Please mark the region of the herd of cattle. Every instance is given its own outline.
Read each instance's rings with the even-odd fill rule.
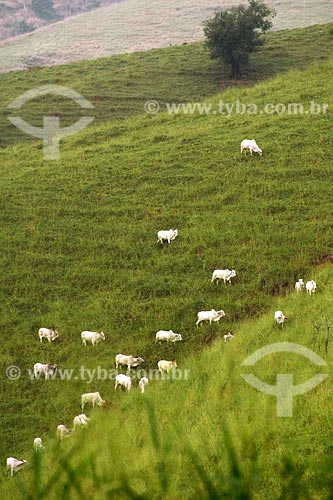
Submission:
[[[279,310],[280,311],[275,311],[274,318],[277,324],[283,327],[284,321],[287,319],[283,312]],[[308,280],[305,285],[306,291],[309,295],[312,295],[316,290],[316,282],[313,280]],[[303,279],[298,279],[298,280],[295,284],[295,289],[297,293],[299,293],[303,290],[304,286],[304,282]]]
[[[81,405],[82,413],[73,418],[73,429],[69,429],[63,424],[58,425],[56,433],[60,442],[71,434],[77,427],[82,428],[88,424],[89,419],[83,412],[86,404],[103,407],[112,404],[105,401],[98,392],[81,394]],[[132,368],[139,366],[145,361],[140,357],[117,354],[115,358],[116,369],[122,366],[126,366],[129,374]],[[57,364],[34,363],[34,377],[39,379],[42,375],[46,379],[53,378],[57,371]],[[203,321],[218,322],[226,313],[222,310],[211,309],[210,311],[198,311],[196,324],[197,328]],[[217,284],[222,281],[231,284],[231,279],[236,277],[235,270],[223,269],[213,270],[211,281]],[[86,346],[90,342],[93,346],[106,338],[103,332],[81,331],[82,344]],[[155,342],[173,342],[182,341],[182,336],[170,330],[159,330],[155,336]],[[157,231],[158,243],[164,244],[164,242],[171,243],[178,235],[178,229]],[[40,343],[46,338],[50,343],[60,337],[56,329],[40,328],[38,332]],[[115,378],[115,390],[119,386],[130,392],[132,385],[131,376],[120,373]],[[11,476],[28,462],[10,456],[7,460],[7,470]],[[159,360],[157,364],[159,373],[168,375],[177,365],[176,361]],[[263,154],[254,139],[251,140],[243,140],[241,144],[241,152],[248,150],[252,153]],[[274,318],[275,322],[282,327],[286,318],[282,311],[275,311]],[[305,283],[306,292],[311,295],[316,291],[316,283],[311,280]],[[39,452],[44,449],[41,438],[37,436],[34,440],[34,451]],[[145,387],[149,382],[147,377],[142,377],[139,381],[139,386],[141,393],[145,392]],[[305,286],[303,280],[299,279],[295,284],[295,289],[297,293],[301,292]],[[235,336],[230,332],[222,336],[225,343]]]

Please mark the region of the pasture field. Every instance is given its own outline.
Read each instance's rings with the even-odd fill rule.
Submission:
[[[94,59],[98,57],[109,57],[116,54],[127,53],[197,41],[203,39],[202,22],[212,17],[215,11],[243,3],[248,3],[244,0],[207,0],[200,2],[193,0],[127,0],[86,13],[74,16],[54,24],[39,29],[34,32],[0,43],[0,71],[4,72],[38,66],[56,65],[71,61]],[[274,30],[288,29],[326,23],[333,21],[333,3],[329,0],[292,0],[266,0],[267,4],[276,9],[277,15],[274,20]]]
[[[304,292],[299,295],[292,291],[271,301],[270,309],[258,319],[239,322],[234,337],[225,345],[217,333],[219,327],[204,327],[207,334],[215,337],[214,343],[201,353],[181,358],[178,363],[179,370],[188,370],[187,380],[151,380],[143,396],[136,384],[132,392],[112,395],[114,406],[106,410],[87,408],[86,413],[92,418],[87,429],[79,430],[59,447],[51,434],[44,440],[45,452],[39,457],[29,452],[24,455],[31,463],[12,480],[1,478],[2,498],[43,499],[53,498],[90,499],[153,499],[157,498],[212,499],[289,499],[293,498],[330,499],[332,490],[332,339],[326,354],[325,343],[332,319],[333,269],[331,263],[317,268],[313,274],[318,284],[317,294],[311,297]],[[320,374],[329,376],[313,390],[293,398],[291,417],[276,417],[277,398],[257,391],[243,380],[243,373],[253,373],[265,383],[276,385],[276,374],[292,374],[295,387]],[[319,367],[297,353],[275,353],[263,358],[253,367],[240,366],[246,358],[260,348],[281,342],[297,343],[319,355],[328,365]],[[58,404],[66,405],[68,397],[76,397],[70,387],[54,380],[47,383],[53,388],[48,390],[41,381],[45,409]],[[273,323],[274,309],[281,309],[288,315],[283,330]],[[102,385],[104,395],[111,396],[113,383],[108,381]],[[56,395],[54,403],[44,398],[49,391]],[[100,359],[104,344],[93,356]]]
[[[243,70],[243,79],[237,82],[229,78],[230,70],[209,59],[207,51],[202,43],[196,43],[145,52],[79,62],[55,67],[37,68],[22,72],[11,72],[0,76],[0,147],[21,142],[36,142],[35,138],[22,132],[11,124],[7,117],[15,113],[7,107],[13,100],[28,90],[47,84],[62,85],[70,88],[81,94],[93,104],[95,108],[91,113],[94,117],[94,125],[107,122],[113,133],[117,133],[120,126],[120,120],[144,113],[144,104],[148,99],[157,99],[163,111],[165,104],[204,101],[229,87],[247,87],[274,75],[279,74],[295,69],[303,69],[313,62],[323,61],[330,58],[333,50],[332,24],[327,24],[299,29],[268,33],[264,49],[251,57],[251,64]],[[59,97],[55,99],[49,98],[37,98],[25,104],[20,110],[20,116],[30,124],[41,127],[44,115],[60,116],[61,126],[70,125],[87,112],[69,99]]]
[[[219,102],[254,104],[262,111],[267,103],[301,103],[308,112],[312,102],[328,106],[325,113],[233,113],[228,117],[217,113],[169,114],[165,111],[151,116],[138,111],[148,97],[171,103],[178,90],[172,85],[169,96],[161,71],[153,96],[149,72],[135,88],[133,102],[140,97],[139,86],[148,88],[138,107],[130,101],[128,91],[114,89],[115,96],[122,96],[118,119],[107,121],[107,102],[102,107],[100,119],[80,133],[61,142],[59,161],[44,161],[41,141],[26,142],[13,134],[1,149],[0,207],[1,227],[1,364],[0,464],[10,455],[29,460],[29,466],[10,481],[0,473],[0,498],[53,498],[298,498],[329,499],[332,491],[332,345],[325,353],[325,336],[332,317],[332,162],[331,158],[332,112],[331,78],[333,63],[329,56],[332,27],[319,27],[327,44],[303,69],[298,68],[306,53],[315,54],[309,43],[295,60],[294,68],[258,83],[217,92],[216,72],[204,94],[205,77],[199,78],[198,95],[217,111]],[[308,394],[295,398],[293,418],[276,418],[276,398],[258,392],[242,380],[242,361],[258,348],[281,340],[299,343],[319,353],[328,364],[320,369],[304,359],[284,354],[274,364],[268,357],[252,370],[267,383],[274,383],[276,373],[293,373],[295,385],[304,382],[319,371],[329,373],[328,379]],[[102,376],[114,367],[114,356],[119,353],[143,357],[145,370],[154,369],[159,359],[176,359],[180,370],[190,369],[188,380],[152,380],[143,397],[136,386],[130,394],[113,391],[114,381]],[[11,74],[2,77],[2,102],[9,103],[19,92],[44,83],[61,83],[83,93],[88,99],[101,88],[97,80],[82,80],[77,63],[70,81],[70,65],[58,69],[59,80],[50,80],[51,68],[16,74],[17,87],[9,89]],[[91,430],[58,446],[53,435],[59,422],[71,426],[73,417],[80,412],[80,394],[97,390],[115,406],[108,410],[88,408]],[[74,370],[68,380],[31,380],[28,372],[35,362],[56,363],[60,369]],[[195,328],[196,312],[212,308],[225,310],[226,315],[219,323]],[[124,57],[124,73],[134,76],[144,57],[169,57],[155,51]],[[182,334],[184,341],[169,346],[154,343],[155,331],[168,328]],[[293,294],[294,281],[299,278],[317,280],[318,290],[314,297]],[[210,283],[214,268],[234,268],[238,274],[230,286]],[[80,331],[87,329],[105,332],[106,340],[93,348],[81,346]],[[263,151],[262,157],[240,156],[240,140],[254,137]],[[55,325],[61,337],[51,344],[39,344],[38,327]],[[179,236],[170,246],[156,244],[158,229],[178,228]],[[39,465],[32,455],[33,437],[42,436],[47,448]],[[273,322],[274,309],[283,309],[288,319],[282,331]],[[5,371],[11,364],[20,368],[22,376],[16,380],[6,378]],[[268,73],[275,73],[273,56],[261,62]],[[226,346],[221,341],[221,336],[230,330],[236,335]],[[194,83],[183,92],[186,100],[195,99]],[[81,371],[98,369],[90,384]],[[188,71],[195,77],[195,53]],[[88,62],[82,64],[82,76],[87,73]],[[130,107],[126,118],[126,94]],[[183,77],[175,71],[174,81]],[[34,108],[42,114],[46,107]]]

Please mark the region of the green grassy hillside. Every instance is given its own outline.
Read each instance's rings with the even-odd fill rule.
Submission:
[[[34,32],[0,44],[1,72],[40,66],[56,65],[71,61],[94,59],[98,57],[108,57],[116,54],[133,52],[197,41],[203,39],[202,22],[212,17],[216,10],[247,2],[243,0],[207,0],[200,2],[193,0],[171,0],[167,2],[159,0],[126,0],[119,3],[76,16],[40,29]],[[274,30],[287,29],[325,23],[333,21],[333,6],[330,0],[294,0],[291,5],[289,0],[267,0],[266,3],[276,9],[277,13],[274,23]]]
[[[205,352],[182,360],[178,365],[182,371],[188,370],[187,380],[151,380],[143,396],[136,386],[132,392],[113,395],[114,407],[108,410],[98,409],[86,411],[91,418],[88,429],[78,431],[60,447],[50,435],[45,441],[46,449],[40,460],[26,452],[31,464],[11,481],[2,479],[2,494],[7,498],[91,498],[147,499],[208,498],[288,499],[292,498],[331,499],[332,483],[332,420],[331,416],[332,394],[331,386],[332,358],[331,338],[326,353],[325,342],[332,317],[333,270],[331,264],[316,269],[318,292],[313,298],[304,292],[297,296],[293,291],[285,297],[273,300],[268,312],[255,321],[246,321],[239,324],[235,338],[226,344],[219,339]],[[292,374],[295,387],[320,374],[330,376],[310,392],[292,398],[292,417],[277,417],[277,398],[258,391],[243,381],[243,373],[253,373],[263,382],[276,386],[276,374]],[[319,367],[297,353],[285,352],[270,354],[251,367],[240,366],[244,360],[258,349],[286,341],[306,347],[321,357],[328,365]],[[274,309],[282,309],[287,316],[283,330],[273,323]],[[68,395],[68,391],[55,381],[49,381],[53,389]],[[111,395],[113,382],[109,381],[103,392]]]
[[[66,471],[57,485],[48,487],[54,498],[109,498],[108,490],[127,483],[145,498],[196,498],[201,489],[210,487],[212,499],[217,482],[227,486],[226,498],[249,498],[232,488],[251,489],[255,498],[276,498],[300,487],[308,489],[310,498],[327,498],[330,479],[322,465],[331,454],[330,390],[328,380],[307,396],[298,396],[293,419],[276,419],[274,398],[257,393],[240,378],[240,363],[256,349],[281,338],[313,348],[314,322],[320,321],[323,336],[332,308],[331,269],[319,265],[332,260],[331,193],[332,176],[331,147],[332,125],[331,60],[321,60],[302,70],[296,69],[250,87],[233,88],[212,97],[213,83],[206,95],[216,111],[219,101],[257,105],[260,114],[180,114],[133,115],[119,122],[102,120],[62,143],[59,161],[44,162],[41,142],[17,142],[2,149],[0,192],[1,242],[1,328],[2,334],[0,439],[2,464],[7,456],[27,457],[31,463],[32,438],[40,435],[47,445],[46,462],[50,464],[56,453]],[[91,384],[80,376],[82,369],[113,370],[115,354],[121,353],[144,357],[146,370],[155,369],[158,359],[176,359],[180,369],[191,369],[188,381],[152,381],[147,390],[151,423],[156,418],[157,427],[147,422],[147,408],[136,387],[131,394],[114,393],[114,381],[95,376]],[[87,410],[97,423],[78,446],[68,464],[59,451],[53,451],[53,435],[59,422],[71,427],[73,416],[79,413],[80,393],[98,391],[115,405],[109,416]],[[21,498],[43,498],[31,466],[11,482],[0,478],[1,498],[17,498],[17,487],[29,487],[34,480],[34,495],[21,493]],[[31,380],[27,374],[35,362],[54,362],[62,369],[74,369],[71,380]],[[329,106],[326,114],[261,114],[267,103],[302,103],[308,112],[311,101]],[[228,452],[217,422],[226,423],[245,475],[244,486],[235,463],[228,473]],[[212,308],[225,310],[226,316],[219,323],[195,328],[197,311]],[[293,296],[293,284],[297,278],[317,280],[319,297]],[[212,269],[228,267],[237,270],[237,277],[230,286],[210,284]],[[80,333],[83,329],[104,330],[107,340],[94,348],[81,346]],[[156,330],[171,329],[182,334],[184,342],[168,346],[153,343]],[[255,137],[264,155],[240,157],[239,145],[242,139]],[[56,325],[61,337],[52,344],[39,344],[38,327]],[[180,236],[170,245],[157,245],[156,231],[177,226]],[[257,376],[273,383],[275,373],[290,373],[292,367],[286,359],[278,372],[271,373],[269,365]],[[288,321],[282,333],[272,323],[274,309],[285,310]],[[297,366],[296,383],[306,380],[311,371],[303,360]],[[18,380],[5,379],[5,369],[14,364],[23,373]],[[223,352],[219,338],[230,329],[236,335]],[[165,89],[156,86],[156,96],[171,102]],[[45,469],[42,484],[50,478],[57,465]],[[322,342],[320,354],[327,359],[331,371],[331,350],[326,358]],[[126,498],[124,485],[122,494],[114,492],[114,498]],[[63,447],[65,454],[72,446],[70,441]],[[80,478],[70,474],[74,465]]]
[[[165,110],[165,102],[177,103],[203,101],[231,86],[248,86],[272,76],[296,69],[303,69],[313,62],[329,59],[333,50],[333,23],[322,26],[311,26],[304,29],[288,30],[268,34],[265,46],[260,52],[251,56],[251,64],[243,70],[243,79],[237,83],[229,78],[230,68],[223,68],[217,63],[211,60],[202,43],[197,43],[139,53],[45,68],[36,68],[26,72],[12,72],[0,76],[0,147],[21,142],[41,142],[22,132],[11,124],[7,117],[13,115],[13,110],[7,109],[11,102],[25,92],[45,84],[56,84],[65,86],[80,93],[94,105],[95,109],[88,114],[94,116],[94,125],[107,122],[114,131],[119,129],[119,120],[144,113],[144,103],[150,99],[157,99],[161,106],[161,110]],[[87,110],[81,108],[74,102],[67,98],[46,96],[34,99],[24,105],[20,110],[20,116],[30,124],[41,127],[43,123],[43,117],[47,115],[59,116],[63,127],[73,123],[81,116],[87,114]]]

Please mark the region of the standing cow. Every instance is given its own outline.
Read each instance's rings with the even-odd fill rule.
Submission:
[[[134,368],[145,362],[144,361],[143,358],[139,357],[135,357],[131,355],[129,355],[117,354],[115,358],[116,369],[118,369],[119,365],[127,366],[129,372],[130,368]]]
[[[48,363],[48,364],[39,363],[35,363],[34,366],[34,378],[39,378],[43,375],[45,379],[46,380],[50,378],[55,378],[56,374],[58,368],[56,364],[52,364]]]
[[[316,282],[313,280],[309,280],[311,281],[307,281],[306,286],[306,292],[310,295],[314,293],[315,293],[316,289]]]
[[[131,389],[131,383],[132,385],[131,379],[129,376],[122,374],[118,374],[116,377],[115,387],[113,388],[117,389],[118,386],[122,387],[128,391],[132,390]]]
[[[84,408],[87,403],[91,403],[93,407],[98,406],[102,406],[105,402],[101,397],[99,392],[95,392],[93,393],[85,393],[81,395],[81,403],[82,413],[84,410]]]
[[[224,283],[229,282],[230,285],[231,283],[231,278],[236,277],[236,273],[235,270],[232,270],[226,269],[224,270],[214,270],[212,276],[211,282],[216,281],[214,282],[219,283],[222,279]]]
[[[256,139],[248,140],[246,139],[241,142],[241,153],[243,153],[243,151],[249,150],[251,154],[251,156],[253,152],[257,153],[261,156],[262,155],[262,151],[257,144],[255,140]]]
[[[171,229],[169,230],[162,230],[158,231],[157,235],[158,237],[158,241],[156,242],[164,243],[164,241],[166,241],[170,244],[178,235],[178,231],[176,228],[175,230]]]
[[[27,462],[28,461],[24,460],[17,459],[13,457],[8,457],[7,460],[7,470],[8,474],[10,472],[11,477],[13,477],[14,473],[22,469]]]
[[[279,310],[280,311],[275,311],[274,317],[275,321],[279,327],[280,325],[282,329],[285,319],[287,319],[283,313],[283,312]]]
[[[182,341],[182,337],[181,335],[176,333],[171,330],[167,331],[163,330],[161,330],[156,333],[155,342],[159,341],[159,342],[163,341],[170,342]]]
[[[197,313],[198,320],[196,321],[197,328],[201,322],[205,321],[209,321],[211,325],[212,321],[216,322],[220,320],[221,318],[225,316],[225,314],[223,310],[215,311],[215,309],[213,309],[209,311],[201,311]]]
[[[49,341],[48,342],[54,341],[57,337],[58,339],[59,335],[56,329],[40,328],[38,332],[40,341],[42,344],[43,338],[45,338]]]
[[[162,375],[165,373],[169,374],[172,369],[177,368],[177,364],[176,361],[175,361],[162,360],[158,361],[158,370]]]
[[[103,332],[83,331],[82,330],[81,335],[82,342],[86,347],[87,343],[87,342],[91,342],[93,346],[98,343],[102,340],[105,340],[105,336]]]

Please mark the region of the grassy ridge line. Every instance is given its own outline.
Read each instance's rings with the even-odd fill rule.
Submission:
[[[217,7],[215,0],[206,0],[203,4],[192,0],[170,0],[166,3],[159,0],[126,0],[126,1],[73,17],[12,41],[0,44],[1,72],[38,66],[60,64],[70,61],[110,56],[116,54],[150,49],[156,47],[165,47],[203,39],[202,22],[212,16],[217,8],[227,8],[240,2],[222,0]],[[267,4],[276,8],[278,14],[274,20],[274,29],[288,29],[333,21],[333,7],[329,0],[296,0],[291,6],[289,0],[267,0]]]
[[[68,87],[80,93],[94,105],[95,109],[90,114],[94,117],[94,124],[112,123],[112,134],[118,133],[119,121],[144,112],[144,102],[149,99],[157,99],[163,110],[166,102],[173,103],[204,101],[231,86],[235,86],[235,82],[229,80],[229,69],[223,70],[216,63],[209,60],[207,52],[201,42],[179,47],[170,47],[166,49],[71,64],[55,67],[34,69],[28,72],[13,72],[0,77],[0,144],[2,148],[18,142],[36,142],[36,139],[22,132],[11,124],[7,118],[14,113],[6,108],[13,100],[23,93],[41,85],[56,84]],[[333,48],[332,23],[324,26],[314,26],[303,29],[270,33],[267,37],[267,43],[262,51],[251,58],[252,63],[245,72],[243,81],[237,82],[237,86],[251,85],[279,73],[293,69],[303,69],[313,62],[330,58]],[[43,117],[53,115],[60,117],[62,127],[73,123],[82,115],[87,115],[87,110],[81,110],[77,105],[67,98],[44,97],[30,101],[20,109],[20,116],[29,123],[41,127],[43,123]],[[320,57],[317,53],[320,45]]]
[[[0,359],[3,366],[18,365],[25,376],[17,382],[4,380],[2,389],[5,405],[0,428],[3,456],[21,452],[30,447],[32,431],[41,434],[51,431],[78,411],[78,395],[88,389],[99,390],[107,399],[115,397],[109,380],[88,385],[83,380],[55,381],[52,385],[31,383],[26,374],[36,361],[55,362],[62,368],[96,368],[96,362],[105,369],[111,369],[117,352],[143,356],[147,368],[155,367],[159,357],[176,358],[182,364],[190,352],[200,350],[222,332],[238,329],[237,319],[260,314],[271,305],[271,294],[283,293],[292,287],[295,279],[308,276],[313,265],[324,259],[331,259],[332,233],[330,224],[332,172],[328,161],[331,132],[331,110],[328,115],[265,116],[232,116],[228,119],[216,116],[142,116],[124,122],[118,134],[112,136],[107,125],[87,129],[61,146],[60,161],[44,163],[41,158],[41,147],[36,145],[8,147],[1,166],[0,205],[3,246],[0,265],[7,271],[2,275],[1,328],[6,334]],[[284,102],[309,102],[314,99],[332,104],[330,85],[332,62],[322,62],[303,72],[295,71],[249,89],[228,91],[223,97],[231,102],[236,99],[261,105],[273,97]],[[196,311],[212,307],[225,309],[226,319],[208,329],[195,327]],[[212,270],[223,265],[237,270],[239,276],[234,286],[218,287],[209,283]],[[93,352],[80,346],[79,332],[87,328],[105,331],[108,339]],[[161,328],[172,328],[183,335],[183,344],[161,348],[154,343],[154,333]],[[247,134],[256,137],[264,152],[262,158],[240,158],[239,143]],[[61,338],[51,346],[40,346],[37,337],[38,327],[54,324],[59,327]],[[181,235],[171,246],[156,245],[156,230],[169,226],[178,227]],[[46,401],[51,401],[51,413],[40,412]]]
[[[65,442],[60,452],[52,438],[47,439],[41,483],[44,487],[56,471],[57,485],[46,490],[56,498],[60,498],[66,484],[75,499],[78,495],[77,488],[83,489],[86,498],[109,498],[110,492],[119,488],[116,498],[127,498],[126,492],[131,490],[142,498],[193,498],[238,498],[241,490],[249,499],[288,498],[292,495],[324,500],[330,498],[331,490],[330,481],[332,420],[330,416],[332,397],[329,378],[310,392],[293,398],[293,417],[280,419],[276,415],[276,398],[259,392],[242,380],[241,374],[245,372],[253,373],[266,383],[275,385],[277,373],[289,373],[293,375],[293,384],[298,385],[308,380],[316,374],[332,372],[332,338],[325,355],[326,319],[332,321],[333,271],[331,264],[314,269],[312,276],[318,283],[317,294],[311,297],[304,292],[299,296],[293,292],[273,300],[269,311],[255,320],[248,320],[239,324],[236,337],[226,345],[220,339],[199,355],[189,356],[178,367],[190,370],[188,380],[151,381],[143,398],[137,388],[128,394],[116,393],[115,408],[107,413],[100,409],[87,411],[92,418],[90,430],[79,432],[77,437]],[[293,342],[307,347],[320,355],[328,365],[320,368],[298,354],[287,353],[271,354],[249,369],[240,365],[251,354],[262,347],[282,341]],[[2,481],[1,488],[7,499],[15,498],[19,476],[12,482]],[[288,318],[283,330],[275,325],[273,315],[275,309],[282,309]],[[31,467],[20,474],[27,492],[33,490],[33,473]],[[226,436],[225,431],[230,435],[234,457]],[[321,324],[319,338],[313,324]],[[64,456],[69,462],[65,467]]]

